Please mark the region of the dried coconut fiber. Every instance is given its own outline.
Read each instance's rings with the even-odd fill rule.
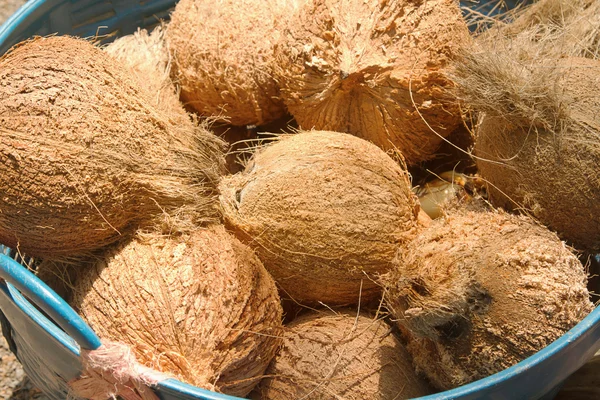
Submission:
[[[283,116],[286,108],[280,99],[277,86],[272,76],[273,47],[279,36],[279,26],[286,18],[296,0],[181,0],[176,6],[166,33],[168,43],[174,60],[173,77],[181,87],[181,97],[185,104],[204,116],[215,116],[233,125],[262,125]]]
[[[482,39],[489,39],[494,41],[498,31],[511,38],[527,35],[535,45],[548,56],[561,57],[582,57],[596,59],[600,54],[600,3],[594,0],[540,0],[518,11],[514,17],[514,21],[508,24],[499,23],[483,35]]]
[[[582,320],[593,308],[586,285],[586,274],[579,260],[556,235],[525,216],[516,216],[502,212],[470,212],[457,210],[452,214],[436,220],[413,241],[400,246],[393,270],[380,280],[386,289],[386,303],[403,331],[408,331],[412,337],[408,347],[418,371],[423,372],[438,389],[447,390],[488,376],[511,366],[549,345]]]
[[[170,375],[195,386],[237,396],[246,396],[258,382],[280,343],[282,311],[275,284],[251,249],[241,243],[218,225],[174,238],[152,235],[138,236],[130,242],[110,251],[78,279],[74,293],[73,305],[92,328],[103,339],[122,343],[131,347],[138,361],[145,366]]]
[[[153,106],[154,99],[130,77],[130,71],[115,59],[86,41],[69,37],[48,37],[31,40],[15,47],[0,59],[0,185],[4,188],[0,203],[0,242],[29,255],[50,258],[81,255],[113,242],[138,228],[166,224],[165,229],[184,229],[190,225],[219,219],[214,196],[216,183],[224,169],[222,142],[212,135],[199,135],[195,125],[180,124],[165,111]]]
[[[558,59],[547,56],[544,46],[550,45],[533,41],[530,31],[511,39],[497,34],[496,41],[486,40],[467,52],[456,65],[455,77],[461,97],[468,106],[480,113],[474,150],[480,175],[488,184],[488,192],[491,202],[496,206],[511,210],[524,210],[558,233],[560,237],[579,249],[594,253],[600,251],[600,177],[597,171],[600,160],[600,117],[597,111],[600,107],[600,61],[576,57]]]
[[[221,194],[220,198],[226,223],[240,238],[255,247],[261,259],[284,293],[299,302],[307,304],[324,303],[335,305],[355,304],[362,300],[374,299],[380,295],[380,288],[374,282],[374,276],[387,271],[399,244],[416,234],[419,204],[411,189],[407,171],[380,149],[366,141],[344,133],[313,131],[283,136],[272,144],[259,148],[243,172],[223,179],[220,185]]]
[[[104,48],[105,51],[129,67],[132,71],[141,88],[146,90],[153,101],[153,105],[158,109],[174,123],[194,131],[198,139],[207,143],[214,142],[215,146],[225,147],[226,143],[218,140],[210,127],[211,123],[205,121],[198,123],[195,114],[188,113],[179,99],[179,88],[172,80],[170,75],[171,71],[172,61],[165,37],[165,27],[161,25],[157,27],[149,34],[146,30],[140,29],[133,34],[119,38]],[[223,164],[223,158],[218,161]]]
[[[427,383],[414,372],[410,356],[385,322],[371,317],[367,314],[349,310],[343,310],[338,313],[326,312],[315,312],[301,316],[286,327],[283,344],[278,354],[266,372],[267,376],[259,385],[260,398],[264,400],[313,399],[340,399],[353,400],[376,399],[400,400],[424,396],[433,393]]]
[[[470,42],[470,37],[457,2],[453,0],[410,1],[406,0],[313,0],[307,2],[290,21],[276,49],[276,76],[281,89],[281,95],[291,113],[303,129],[329,130],[350,133],[371,141],[385,150],[398,149],[410,165],[432,158],[444,138],[461,124],[459,105],[447,89],[454,85],[444,74],[445,68],[461,47]]]
[[[153,98],[155,106],[174,118],[179,117],[182,123],[189,125],[189,117],[179,99],[179,90],[171,79],[171,56],[165,40],[165,29],[162,25],[157,27],[150,33],[140,28],[133,34],[119,38],[104,48],[106,52],[131,68],[140,86],[148,91]],[[209,134],[205,131],[200,131],[199,134]]]

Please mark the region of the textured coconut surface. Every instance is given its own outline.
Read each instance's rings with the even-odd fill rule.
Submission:
[[[151,32],[141,29],[133,34],[119,38],[104,48],[105,51],[131,68],[135,77],[142,88],[147,90],[155,106],[181,124],[190,125],[192,116],[187,114],[179,99],[179,88],[172,80],[170,76],[171,70],[171,56],[165,38],[165,27],[161,25],[157,27]],[[197,127],[199,135],[207,135],[208,133]]]
[[[180,0],[173,13],[167,32],[167,37],[174,62],[174,78],[181,86],[181,97],[185,104],[205,116],[217,116],[234,125],[259,125],[267,123],[284,115],[285,107],[279,97],[278,89],[272,74],[273,48],[279,36],[279,26],[285,18],[296,0],[212,0],[208,1],[190,0]]]
[[[395,269],[382,279],[387,289],[386,300],[399,324],[414,336],[409,346],[417,368],[428,376],[434,385],[443,391],[484,377],[509,367],[547,346],[575,325],[593,309],[586,286],[587,278],[584,268],[572,251],[553,233],[529,219],[500,212],[457,212],[445,218],[434,220],[429,228],[399,251]]]
[[[0,58],[0,122],[2,131],[0,147],[4,160],[1,171],[4,194],[1,200],[0,241],[29,255],[44,257],[74,256],[112,242],[141,225],[155,224],[157,215],[163,221],[187,215],[198,223],[214,220],[217,213],[212,193],[223,168],[221,141],[208,135],[199,140],[195,130],[177,123],[152,105],[147,92],[138,86],[128,69],[87,41],[68,37],[37,38],[20,45]]]
[[[398,0],[382,2],[375,0],[320,0],[306,2],[292,18],[276,51],[276,74],[284,101],[302,128],[347,132],[369,140],[386,150],[395,149],[401,151],[409,165],[431,158],[442,141],[441,137],[449,135],[462,122],[458,104],[447,90],[454,84],[444,75],[444,69],[462,46],[471,41],[457,2],[450,0],[440,0],[421,2]]]
[[[259,256],[284,293],[302,303],[355,304],[378,296],[381,290],[374,282],[375,275],[386,271],[390,266],[398,244],[411,238],[415,234],[419,209],[418,201],[411,191],[408,174],[400,165],[373,144],[348,134],[314,131],[285,136],[274,143],[258,150],[244,172],[224,178],[220,186],[222,207],[226,222],[239,236],[256,248]]]
[[[328,399],[338,398],[358,400],[367,399],[405,399],[419,397],[432,393],[426,382],[415,374],[410,356],[404,347],[384,321],[352,310],[344,310],[337,313],[327,312],[310,313],[299,317],[286,328],[283,345],[275,359],[267,371],[267,378],[262,381],[259,387],[260,398],[272,400],[303,399]]]
[[[107,254],[78,279],[74,292],[73,305],[101,338],[121,342],[132,347],[139,362],[160,372],[164,372],[196,386],[238,396],[246,396],[258,382],[280,343],[282,311],[275,284],[251,249],[217,226],[180,237],[171,238],[154,235],[139,237]]]

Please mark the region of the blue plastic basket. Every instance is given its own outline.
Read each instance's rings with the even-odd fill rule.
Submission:
[[[55,400],[66,399],[68,381],[80,376],[79,348],[94,349],[100,345],[99,338],[68,305],[46,285],[10,256],[10,250],[0,245],[0,291],[0,317],[4,336],[34,384]],[[134,32],[138,27],[151,28],[162,19],[167,19],[175,0],[31,0],[6,22],[0,29],[0,55],[13,45],[34,35],[67,34],[88,37],[103,35],[105,41]],[[600,308],[597,308],[573,329],[546,348],[511,368],[484,379],[453,390],[422,398],[420,400],[447,399],[465,400],[478,399],[552,399],[564,380],[591,358],[600,347]],[[162,400],[225,400],[234,398],[188,385],[172,379],[158,383],[156,392]],[[477,1],[460,1],[463,6],[492,10],[485,0]],[[508,5],[515,5],[519,0],[505,0]]]

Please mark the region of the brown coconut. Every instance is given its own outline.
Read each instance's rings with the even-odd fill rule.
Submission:
[[[438,389],[447,390],[482,378],[510,367],[547,346],[574,326],[593,309],[586,286],[586,274],[579,260],[556,235],[527,217],[498,212],[478,212],[456,211],[452,215],[436,220],[414,240],[400,247],[394,269],[381,280],[386,289],[386,302],[402,329],[413,337],[408,346],[418,371],[424,372]]]
[[[181,99],[188,106],[205,116],[216,116],[233,125],[261,125],[285,115],[285,107],[280,99],[277,86],[272,76],[273,47],[279,36],[278,25],[287,15],[296,0],[183,0],[176,4],[166,35],[174,61],[173,77],[181,87]]]
[[[133,71],[134,77],[142,88],[147,90],[153,100],[153,105],[172,116],[181,118],[181,123],[190,124],[186,119],[190,119],[179,99],[179,89],[171,79],[171,58],[165,37],[165,29],[162,25],[157,27],[150,33],[144,29],[139,29],[133,34],[120,37],[104,48],[106,52],[128,66]]]
[[[220,185],[221,194],[220,198],[226,223],[244,240],[254,246],[265,266],[274,277],[283,293],[301,303],[354,304],[378,297],[380,290],[374,281],[375,275],[388,270],[398,245],[415,234],[419,209],[418,201],[411,191],[407,171],[373,144],[350,135],[335,132],[313,131],[284,136],[274,143],[259,149],[243,172],[223,179]]]
[[[109,251],[77,281],[73,304],[85,320],[101,338],[120,342],[131,346],[139,362],[158,371],[167,373],[189,384],[237,396],[246,396],[258,382],[280,343],[282,311],[275,284],[251,249],[241,243],[219,225],[183,236],[171,237],[147,235],[136,238],[129,243]]]
[[[431,158],[445,137],[462,123],[458,103],[447,91],[453,84],[444,74],[445,68],[461,47],[471,40],[457,2],[453,0],[414,1],[400,0],[383,1],[375,0],[311,0],[303,6],[284,32],[284,36],[276,49],[276,73],[282,96],[289,110],[303,129],[329,130],[350,133],[371,141],[386,150],[399,149],[409,165]]]
[[[406,399],[424,396],[433,393],[426,382],[415,374],[410,356],[400,341],[396,338],[387,324],[364,313],[348,310],[337,313],[325,312],[314,312],[302,316],[288,325],[284,334],[283,345],[266,372],[267,376],[259,385],[260,398],[267,400],[307,399],[342,399],[353,400],[376,399]]]
[[[198,135],[197,125],[178,123],[179,119],[153,106],[153,101],[130,75],[130,71],[115,59],[86,41],[69,37],[49,37],[35,39],[19,45],[0,58],[0,183],[4,190],[0,202],[0,242],[32,256],[55,257],[73,256],[91,251],[114,241],[136,229],[168,221],[169,229],[175,229],[177,221],[210,222],[219,218],[213,197],[216,183],[223,171],[222,142],[213,135]]]
[[[493,204],[510,210],[525,210],[555,231],[565,240],[579,249],[591,252],[600,252],[600,176],[597,171],[600,160],[600,116],[596,111],[600,106],[600,61],[578,58],[535,60],[526,49],[508,48],[496,49],[487,47],[466,56],[457,67],[457,79],[466,102],[482,113],[476,134],[475,154],[481,177],[488,182],[488,194]]]

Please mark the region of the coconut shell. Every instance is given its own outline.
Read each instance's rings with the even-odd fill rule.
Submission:
[[[418,370],[426,374],[437,389],[446,390],[483,378],[505,369],[532,355],[557,339],[583,319],[593,308],[586,285],[586,274],[579,260],[556,235],[527,217],[498,212],[467,212],[458,210],[445,218],[437,219],[413,241],[400,247],[394,269],[380,280],[386,288],[386,303],[399,324],[412,335],[413,339],[408,346]]]
[[[0,203],[0,242],[29,255],[50,258],[80,255],[111,243],[140,227],[152,226],[167,220],[170,229],[176,229],[176,221],[209,222],[218,219],[214,195],[215,186],[224,169],[223,143],[213,135],[198,135],[197,127],[191,123],[187,125],[152,105],[153,101],[130,75],[129,70],[115,59],[86,41],[69,37],[49,37],[35,39],[17,46],[0,58],[0,185],[4,188]]]
[[[284,333],[283,346],[267,371],[267,377],[259,384],[260,398],[266,400],[311,399],[326,399],[341,398],[351,400],[376,399],[406,399],[424,396],[433,393],[426,382],[415,374],[409,354],[384,321],[375,319],[364,313],[357,315],[356,311],[345,310],[338,314],[313,312],[300,317],[289,325]]]
[[[453,0],[416,1],[398,0],[385,1],[373,0],[314,0],[307,2],[289,24],[280,43],[276,49],[276,74],[283,98],[289,110],[303,129],[329,130],[350,133],[371,141],[386,150],[399,149],[409,165],[431,158],[445,137],[461,124],[461,117],[458,104],[447,91],[453,84],[444,74],[445,68],[461,47],[471,40],[457,2]]]
[[[600,109],[600,61],[578,58],[569,58],[557,64],[558,82],[548,78],[547,84],[555,88],[556,100],[560,105],[565,116],[554,125],[543,126],[522,122],[510,116],[487,113],[478,128],[475,154],[479,157],[477,164],[481,175],[488,183],[489,198],[494,205],[511,210],[527,210],[544,224],[559,233],[562,238],[579,249],[600,253],[600,176],[597,171],[600,164],[600,145],[597,138],[600,133],[600,116],[595,110]],[[542,76],[543,66],[532,73]]]
[[[243,172],[223,179],[220,185],[221,193],[220,199],[226,223],[241,238],[256,248],[259,256],[284,293],[301,303],[354,304],[376,298],[381,290],[373,281],[375,275],[389,270],[398,244],[415,235],[419,208],[418,201],[411,191],[408,172],[377,147],[367,141],[342,133],[315,131],[284,136],[274,143],[259,149]]]
[[[129,243],[109,251],[77,281],[73,304],[85,320],[101,338],[120,342],[131,346],[139,362],[158,371],[167,373],[189,384],[237,396],[246,396],[258,382],[281,342],[280,337],[282,311],[275,284],[253,252],[218,225],[183,236],[169,237],[150,235],[136,238]]]
[[[272,76],[273,47],[279,36],[278,24],[288,13],[287,9],[293,5],[293,0],[181,0],[175,7],[167,32],[167,38],[174,61],[174,78],[181,86],[181,99],[190,107],[205,116],[216,116],[233,125],[261,125],[285,115],[285,107],[280,99],[277,86]]]

